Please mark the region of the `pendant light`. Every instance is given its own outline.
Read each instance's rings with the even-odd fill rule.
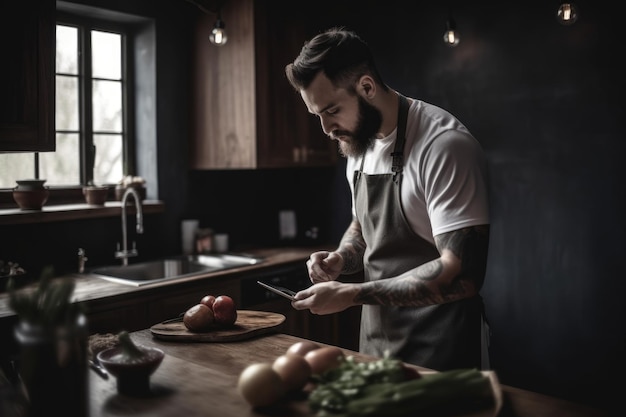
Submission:
[[[228,38],[225,29],[225,25],[221,17],[221,7],[225,4],[227,0],[219,0],[215,6],[217,7],[217,12],[212,8],[208,8],[199,3],[195,0],[186,0],[189,2],[197,6],[199,9],[208,14],[213,14],[214,12],[217,16],[217,19],[214,25],[214,28],[209,36],[209,40],[214,44],[218,46],[222,46],[227,42]]]
[[[227,42],[228,38],[225,29],[225,25],[221,17],[221,6],[217,13],[217,19],[215,23],[214,27],[209,37],[210,41],[214,44],[218,46],[222,46]]]
[[[560,23],[564,25],[570,25],[576,22],[578,18],[578,11],[577,7],[574,3],[568,2],[563,2],[560,6],[557,11],[557,18]]]
[[[457,46],[460,40],[458,33],[456,29],[456,22],[450,16],[446,23],[446,31],[444,32],[443,39],[446,44],[451,47]]]

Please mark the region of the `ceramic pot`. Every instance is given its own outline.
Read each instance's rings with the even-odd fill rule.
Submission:
[[[47,179],[24,179],[22,180],[16,180],[17,186],[15,189],[25,191],[30,190],[34,190],[45,189],[44,185]]]
[[[40,210],[47,200],[49,195],[49,191],[47,187],[44,186],[46,179],[29,179],[27,180],[18,180],[16,181],[18,185],[13,189],[13,198],[21,209],[26,210]]]
[[[125,186],[121,185],[117,185],[115,189],[115,196],[117,201],[121,201],[125,192],[128,187],[133,187],[138,193],[142,201],[145,200],[146,196],[146,189],[144,185],[138,184],[137,185],[133,184],[134,185]]]
[[[105,186],[87,186],[83,188],[83,192],[87,204],[100,206],[104,205],[107,199],[109,188]]]
[[[28,417],[50,416],[83,417],[89,415],[88,398],[88,356],[87,343],[88,339],[87,320],[84,315],[79,315],[74,323],[68,325],[47,327],[22,321],[18,322],[15,328],[15,335],[20,351],[18,371],[29,399],[27,407]]]

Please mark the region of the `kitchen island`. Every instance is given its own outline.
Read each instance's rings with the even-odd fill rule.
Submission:
[[[238,393],[236,387],[239,375],[246,366],[256,362],[270,362],[285,352],[290,345],[304,339],[280,333],[273,333],[242,341],[219,343],[180,342],[166,341],[155,338],[149,328],[131,333],[131,337],[136,344],[159,347],[166,355],[161,365],[151,377],[152,395],[146,398],[134,398],[118,394],[114,377],[105,380],[90,371],[90,417],[137,416],[166,417],[215,417],[278,416],[285,417],[314,416],[308,408],[305,395],[300,398],[290,398],[268,409],[256,410],[250,407]],[[504,404],[498,416],[533,417],[586,417],[609,416],[604,412],[553,397],[502,385]],[[345,349],[344,353],[364,361],[376,359]]]

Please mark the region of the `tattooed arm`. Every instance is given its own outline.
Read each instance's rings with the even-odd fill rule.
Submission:
[[[370,282],[360,285],[354,300],[355,304],[375,304],[405,306],[424,306],[449,302],[470,297],[476,294],[482,285],[486,269],[489,235],[489,225],[484,225],[465,228],[435,236],[435,242],[441,256],[433,260],[393,278]]]
[[[320,259],[313,261],[314,253],[308,263],[311,280],[315,285],[298,292],[292,305],[296,310],[308,309],[315,314],[329,314],[338,312],[355,305],[370,304],[404,306],[424,306],[449,302],[471,297],[477,293],[483,282],[486,267],[489,233],[489,225],[465,228],[436,236],[435,241],[441,255],[440,257],[395,277],[364,283],[342,283],[334,280],[343,270],[343,258],[362,261],[362,252],[363,246],[354,244],[360,239],[350,239],[347,232],[338,251],[348,254],[339,256],[337,252],[318,252]],[[359,224],[354,221],[348,231],[356,232]],[[311,273],[311,264],[321,272]],[[332,270],[325,263],[334,265]],[[332,279],[324,279],[329,275]]]
[[[338,248],[336,251],[343,259],[343,265],[341,273],[346,274],[350,274],[358,272],[363,269],[363,258],[366,246],[364,239],[362,235],[361,226],[355,216],[343,236]]]
[[[354,218],[344,234],[338,247],[334,252],[324,251],[316,252],[312,254],[307,262],[307,267],[311,281],[314,283],[334,280],[341,274],[350,274],[358,272],[363,269],[363,256],[365,249],[365,243],[361,231],[361,227],[357,219]]]

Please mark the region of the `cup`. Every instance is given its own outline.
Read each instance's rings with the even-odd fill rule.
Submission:
[[[214,237],[213,242],[215,250],[218,253],[223,253],[228,251],[229,244],[228,239],[228,234],[215,234]]]
[[[199,220],[195,219],[186,219],[181,221],[181,225],[182,251],[184,255],[190,255],[194,253],[194,248],[195,242],[196,232],[199,226]]]
[[[84,186],[83,189],[83,193],[85,197],[86,203],[90,205],[97,205],[101,206],[105,204],[109,191],[108,187],[104,186]]]

